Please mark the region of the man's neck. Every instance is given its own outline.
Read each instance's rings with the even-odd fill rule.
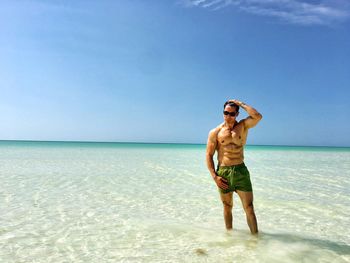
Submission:
[[[237,121],[232,122],[234,123],[229,122],[231,123],[227,122],[226,121],[224,125],[227,129],[228,127],[231,131],[233,128],[237,123]]]

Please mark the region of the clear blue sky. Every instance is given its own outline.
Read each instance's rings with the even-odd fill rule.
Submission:
[[[4,1],[0,5],[0,140],[65,140],[205,143],[209,130],[222,122],[222,106],[226,99],[239,99],[254,107],[263,114],[264,118],[249,134],[248,144],[311,145],[350,146],[350,6],[349,1],[317,1],[275,0],[271,1],[189,0],[148,1],[142,0],[95,1]],[[242,112],[240,117],[248,116]]]

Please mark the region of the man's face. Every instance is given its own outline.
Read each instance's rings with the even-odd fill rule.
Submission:
[[[228,122],[232,122],[235,121],[236,117],[238,116],[238,112],[237,112],[235,107],[232,107],[228,105],[226,105],[226,106],[223,113],[224,117],[224,120]]]

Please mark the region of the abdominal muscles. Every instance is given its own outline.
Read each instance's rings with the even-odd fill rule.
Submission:
[[[218,152],[218,157],[220,165],[221,166],[227,166],[236,165],[242,163],[244,158],[243,153],[243,145],[242,145],[229,144],[222,147],[221,148]]]

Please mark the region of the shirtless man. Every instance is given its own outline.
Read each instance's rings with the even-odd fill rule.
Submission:
[[[224,211],[224,218],[227,231],[232,229],[232,221],[233,193],[234,191],[239,195],[245,212],[248,225],[252,234],[258,234],[257,222],[253,205],[253,195],[249,172],[244,163],[244,154],[243,152],[247,137],[248,129],[253,127],[262,119],[262,115],[252,107],[238,100],[229,100],[224,105],[224,123],[211,130],[208,137],[206,157],[207,166],[211,175],[219,189],[221,199],[223,203]],[[239,113],[239,108],[243,108],[249,115],[247,118],[243,119],[238,122],[236,119]],[[215,171],[213,156],[217,150],[218,164],[218,169]]]

